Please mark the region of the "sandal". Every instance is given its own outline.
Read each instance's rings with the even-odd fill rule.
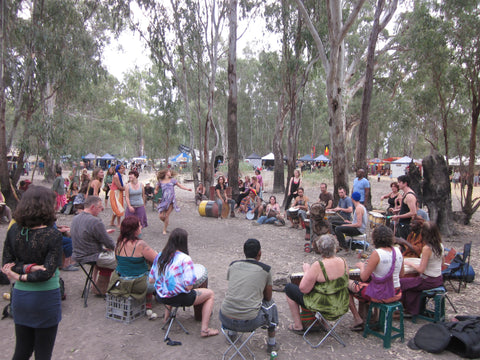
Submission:
[[[219,331],[215,329],[212,329],[208,328],[207,330],[201,330],[201,337],[208,337],[215,336],[219,334]]]
[[[349,330],[359,332],[364,330],[364,324],[362,323],[360,324],[355,325],[349,328],[351,329]]]
[[[303,329],[296,329],[294,328],[294,324],[290,324],[288,327],[288,330],[298,335],[303,335],[305,330]]]

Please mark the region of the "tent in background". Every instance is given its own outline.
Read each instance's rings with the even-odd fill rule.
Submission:
[[[300,161],[314,161],[314,159],[310,156],[312,155],[308,154],[298,159]]]
[[[105,154],[101,157],[99,158],[102,160],[113,160],[116,158],[108,153],[107,153]]]
[[[82,157],[82,159],[89,160],[93,160],[97,158],[98,158],[98,156],[92,153],[90,153]]]
[[[193,159],[192,158],[189,154],[185,153],[182,152],[173,157],[168,160],[171,162],[189,162]]]
[[[331,160],[322,154],[320,155],[314,159],[314,161],[319,162],[330,162]]]
[[[262,166],[262,157],[254,152],[252,154],[245,158],[245,160],[255,168],[258,168]]]

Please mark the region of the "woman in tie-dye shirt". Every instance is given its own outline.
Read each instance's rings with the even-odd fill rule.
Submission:
[[[218,334],[218,330],[208,328],[209,320],[212,312],[214,301],[214,294],[212,290],[204,288],[193,290],[193,286],[196,280],[193,263],[188,253],[188,233],[183,229],[177,228],[172,231],[169,237],[168,241],[163,250],[157,255],[152,266],[149,277],[149,281],[155,285],[156,295],[157,301],[166,305],[168,309],[165,314],[165,320],[167,320],[169,315],[170,305],[189,306],[203,304],[202,313],[201,337],[213,336]]]

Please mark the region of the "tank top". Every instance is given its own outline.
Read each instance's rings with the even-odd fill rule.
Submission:
[[[442,272],[441,268],[442,268],[444,249],[443,244],[441,244],[441,250],[442,248],[441,254],[440,256],[436,256],[432,251],[432,253],[428,261],[427,266],[424,272],[424,275],[426,275],[430,277],[437,277],[441,276]]]
[[[140,185],[138,189],[136,189],[136,190],[132,188],[131,184],[129,184],[129,195],[130,205],[134,207],[139,207],[144,205],[143,200],[143,193],[142,188]]]
[[[402,215],[408,213],[410,210],[408,206],[404,201],[409,194],[412,194],[416,199],[416,196],[414,192],[408,192],[403,198],[401,204],[399,215]],[[409,224],[411,220],[411,218],[400,218],[399,221],[399,223],[404,224]]]
[[[367,221],[368,221],[368,214],[365,207],[361,204],[359,204],[358,207],[362,207],[364,211],[363,210],[362,222],[360,226],[360,227],[356,228],[363,234],[365,234]],[[356,212],[356,208],[353,214],[353,224],[357,224]]]
[[[295,178],[293,178],[292,181],[291,185],[290,194],[292,194],[292,195],[298,190],[300,183],[300,177],[297,182],[296,184],[295,182]]]
[[[149,268],[144,257],[134,257],[133,255],[135,252],[136,246],[136,242],[131,256],[124,256],[116,255],[117,263],[116,272],[122,277],[134,277],[141,276],[148,272]]]
[[[321,312],[324,317],[328,320],[334,320],[347,312],[349,303],[348,280],[348,275],[346,269],[346,264],[344,264],[345,270],[344,274],[339,278],[332,280],[329,279],[322,261],[319,261],[320,266],[326,282],[321,283],[317,282],[311,292],[302,296],[306,307],[310,310]]]
[[[392,252],[387,251],[379,248],[375,250],[379,256],[379,262],[373,272],[377,277],[383,277],[390,271],[392,264]],[[400,283],[399,276],[403,262],[403,257],[400,250],[396,247],[394,247],[396,253],[396,257],[395,268],[393,274],[394,287],[396,288],[400,287]]]

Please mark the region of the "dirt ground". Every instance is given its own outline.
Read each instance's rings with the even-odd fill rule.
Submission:
[[[128,325],[105,318],[105,301],[92,295],[88,298],[88,307],[84,309],[81,294],[85,277],[81,271],[60,273],[66,284],[67,299],[62,302],[63,319],[60,324],[54,351],[53,359],[144,359],[152,357],[171,359],[219,359],[228,346],[223,335],[205,339],[200,338],[200,323],[193,319],[193,307],[180,312],[178,317],[191,334],[184,334],[176,325],[172,330],[170,338],[182,342],[181,346],[167,346],[163,341],[162,319],[151,321],[144,317]],[[220,329],[218,312],[227,288],[226,274],[228,265],[234,260],[243,258],[243,243],[248,238],[257,238],[262,244],[262,261],[272,266],[274,281],[285,282],[290,273],[302,271],[302,262],[313,263],[319,256],[304,252],[304,231],[269,225],[255,226],[243,217],[217,219],[199,216],[192,193],[177,188],[176,193],[182,211],[172,214],[169,230],[179,227],[185,228],[189,234],[189,252],[195,263],[203,264],[208,269],[208,286],[215,291],[215,304],[210,326]],[[287,327],[291,322],[287,303],[283,292],[276,291],[273,295],[278,307],[280,320],[277,336],[279,359],[312,359],[321,356],[326,359],[377,358],[386,356],[397,359],[434,358],[432,354],[410,350],[406,345],[424,321],[414,324],[408,319],[405,323],[405,343],[395,340],[390,349],[383,349],[381,340],[370,335],[366,340],[361,334],[348,330],[354,318],[349,313],[337,330],[348,346],[343,346],[330,337],[319,349],[311,349],[301,337],[288,331]],[[472,265],[478,271],[479,248],[477,236],[480,225],[479,216],[475,215],[471,226],[457,226],[457,236],[443,239],[446,247],[462,248],[465,242],[473,241]],[[480,295],[479,281],[475,280],[458,294],[448,287],[450,297],[461,314],[477,314]],[[161,235],[162,224],[149,202],[147,209],[149,226],[143,230],[145,240],[156,250],[162,250],[168,235]],[[15,343],[13,322],[11,318],[0,321],[0,346],[3,351],[1,358],[11,358]],[[257,359],[269,359],[266,350],[266,330],[259,330],[252,339],[250,345]],[[372,178],[372,191],[375,208],[380,206],[380,196],[388,193],[390,180],[386,177],[379,182]],[[312,200],[318,198],[319,184],[306,186],[306,194]],[[273,174],[269,172],[262,172],[266,184],[267,196],[271,194]],[[59,214],[57,223],[69,225],[73,217]],[[111,216],[111,209],[107,208],[100,216],[107,225]],[[351,268],[358,261],[354,253],[345,257]],[[448,359],[456,357],[451,352],[444,352],[434,357]],[[154,304],[154,310],[161,317],[163,313],[162,305]],[[455,315],[451,307],[446,304],[447,318],[451,318]],[[4,239],[7,227],[3,224],[0,228],[0,239]],[[458,197],[453,193],[454,209],[458,209]],[[142,174],[140,180],[153,179],[153,175]],[[1,293],[9,291],[9,286],[3,285],[0,289]],[[6,306],[7,301],[0,298],[0,307]],[[280,203],[283,198],[283,194],[275,194]],[[35,181],[39,185],[48,186],[52,184]],[[118,231],[112,235],[115,240],[118,235]],[[311,337],[320,339],[317,333]],[[192,187],[192,182],[185,185]]]

